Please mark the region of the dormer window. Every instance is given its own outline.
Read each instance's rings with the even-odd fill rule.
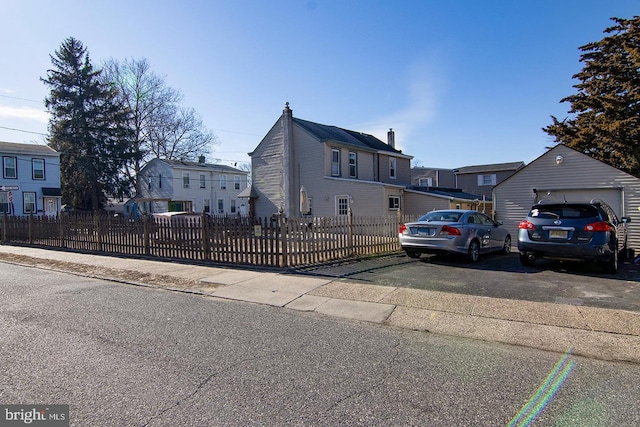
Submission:
[[[10,157],[6,156],[8,157],[3,157],[3,178],[8,179],[17,179],[17,157]]]
[[[352,178],[357,178],[357,154],[354,152],[349,152],[349,177]]]
[[[334,176],[340,176],[340,151],[337,149],[332,149],[331,152],[331,175]]]
[[[482,175],[478,175],[477,178],[477,185],[480,186],[495,186],[497,182],[496,177],[497,179],[496,174],[486,174]]]

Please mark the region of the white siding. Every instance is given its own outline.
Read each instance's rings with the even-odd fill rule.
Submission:
[[[257,217],[264,217],[277,213],[280,207],[284,205],[283,170],[283,132],[280,126],[281,119],[278,121],[261,142],[251,155],[252,161],[252,168],[253,186],[258,196],[255,203],[255,213]]]
[[[581,201],[570,199],[577,198],[585,200],[600,199],[614,204],[610,205],[619,216],[629,216],[633,220],[629,227],[630,235],[629,246],[640,249],[640,179],[632,176],[563,145],[558,145],[494,188],[494,202],[496,219],[501,220],[515,237],[519,221],[525,217],[532,205],[541,199],[560,201]],[[563,156],[560,164],[556,160],[556,156]],[[537,189],[537,196],[532,190]]]
[[[140,172],[139,195],[142,199],[146,199],[147,206],[151,203],[150,210],[154,213],[168,212],[168,201],[191,201],[193,212],[203,212],[205,205],[205,200],[209,200],[209,205],[213,214],[217,214],[217,200],[221,198],[224,202],[225,210],[224,214],[231,214],[231,200],[236,200],[236,207],[242,202],[236,197],[247,185],[247,176],[245,172],[231,169],[217,170],[213,165],[201,166],[186,165],[172,166],[159,159],[152,159]],[[227,190],[220,189],[220,175],[227,175]],[[188,189],[183,187],[183,178],[185,173],[189,173],[190,181]],[[234,189],[234,176],[240,176],[240,189]],[[200,175],[205,175],[205,188],[200,187]],[[162,187],[158,184],[162,175]],[[141,212],[146,208],[143,204]],[[151,188],[148,187],[151,181]]]

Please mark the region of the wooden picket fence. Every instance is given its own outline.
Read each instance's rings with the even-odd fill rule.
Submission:
[[[294,267],[317,264],[337,260],[395,252],[399,250],[398,229],[401,216],[373,217],[355,217],[351,214],[341,217],[289,218],[277,215],[269,218],[223,217],[203,215],[176,216],[169,218],[146,216],[136,220],[104,214],[66,214],[53,218],[41,216],[17,217],[4,214],[0,219],[0,240],[4,243],[28,244],[34,246],[94,252],[229,264],[283,267]]]

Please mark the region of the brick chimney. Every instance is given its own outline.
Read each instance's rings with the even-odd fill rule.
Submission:
[[[200,155],[198,158],[198,162],[201,164],[204,164],[205,162],[205,157],[204,155]]]
[[[395,133],[391,127],[387,134],[388,140],[388,144],[390,147],[395,149]]]

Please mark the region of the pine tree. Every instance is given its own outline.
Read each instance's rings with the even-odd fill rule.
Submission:
[[[128,110],[118,103],[115,89],[102,83],[99,78],[101,71],[95,70],[91,64],[87,50],[80,41],[68,37],[54,55],[50,55],[54,69],[47,70],[47,78],[40,79],[50,88],[50,94],[45,100],[45,105],[51,116],[49,124],[49,146],[60,152],[61,184],[64,203],[78,209],[98,210],[103,208],[108,195],[115,196],[120,194],[124,185],[121,172],[130,155],[130,131],[126,126]]]
[[[561,121],[552,115],[553,123],[542,130],[554,138],[554,142],[561,143],[640,178],[640,17],[636,16],[632,19],[611,18],[616,24],[604,30],[607,35],[602,40],[584,45],[580,49],[583,53],[579,60],[585,64],[583,70],[572,77],[580,81],[575,87],[579,92],[560,101],[572,104],[569,112],[572,116]]]

